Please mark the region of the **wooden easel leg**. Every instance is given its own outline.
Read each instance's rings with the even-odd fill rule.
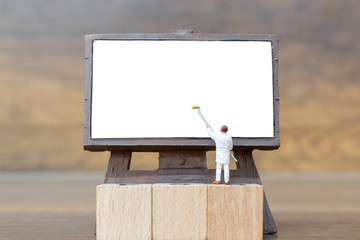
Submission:
[[[128,171],[130,168],[131,156],[132,152],[120,151],[111,151],[110,159],[109,159],[107,171],[105,176],[105,180],[104,183],[107,183],[106,179],[109,178],[113,178],[120,177],[122,172],[124,171]]]
[[[235,158],[239,161],[236,163],[237,169],[240,173],[242,179],[243,177],[243,182],[250,183],[254,183],[262,185],[259,174],[254,161],[252,154],[252,150],[246,150],[242,151],[234,151]],[[265,192],[264,191],[263,200],[263,234],[272,234],[277,232],[277,229],[275,221],[273,217],[267,201]]]

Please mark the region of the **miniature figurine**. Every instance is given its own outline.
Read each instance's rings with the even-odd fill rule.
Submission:
[[[226,134],[228,130],[228,127],[224,124],[221,128],[220,134],[215,134],[208,123],[206,123],[207,131],[210,137],[215,141],[216,145],[216,180],[212,182],[215,184],[220,184],[222,165],[224,169],[224,176],[225,184],[228,185],[230,184],[229,175],[230,175],[229,171],[230,157],[230,151],[232,150],[233,146],[233,142],[231,137]]]

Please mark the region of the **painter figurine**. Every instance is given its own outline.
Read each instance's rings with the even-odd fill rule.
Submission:
[[[226,134],[228,130],[228,128],[225,124],[221,127],[221,131],[219,134],[215,134],[212,130],[209,124],[207,123],[206,125],[209,136],[215,141],[216,145],[216,180],[212,182],[215,184],[220,184],[222,165],[224,169],[224,176],[225,184],[230,184],[229,175],[230,153],[233,147],[233,142],[231,137]]]

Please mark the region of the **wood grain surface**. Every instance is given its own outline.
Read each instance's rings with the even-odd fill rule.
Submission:
[[[255,184],[232,185],[192,184],[138,184],[134,185],[102,184],[97,187],[97,239],[244,239],[262,239],[263,209],[263,186]]]
[[[208,185],[208,239],[241,239],[246,240],[250,239],[254,240],[258,239],[262,239],[263,235],[262,210],[263,212],[263,187],[255,184],[249,184],[247,185],[232,185],[228,186],[220,185]]]
[[[151,185],[146,184],[138,185],[103,184],[98,186],[97,185],[96,196],[97,201],[96,205],[97,209],[96,216],[97,240],[126,239],[151,239]]]
[[[171,184],[153,184],[153,239],[206,239],[207,229],[206,221],[207,213],[207,185],[203,184],[175,185]]]

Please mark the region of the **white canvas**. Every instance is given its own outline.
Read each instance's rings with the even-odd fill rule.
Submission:
[[[154,138],[177,137],[208,137],[205,125],[196,110],[192,110],[192,105],[199,105],[205,117],[215,131],[219,131],[221,125],[226,124],[229,128],[229,134],[233,137],[255,138],[264,137],[274,137],[273,82],[271,41],[167,41],[135,40],[95,40],[93,47],[93,66],[91,124],[91,137],[95,139],[102,138]]]

